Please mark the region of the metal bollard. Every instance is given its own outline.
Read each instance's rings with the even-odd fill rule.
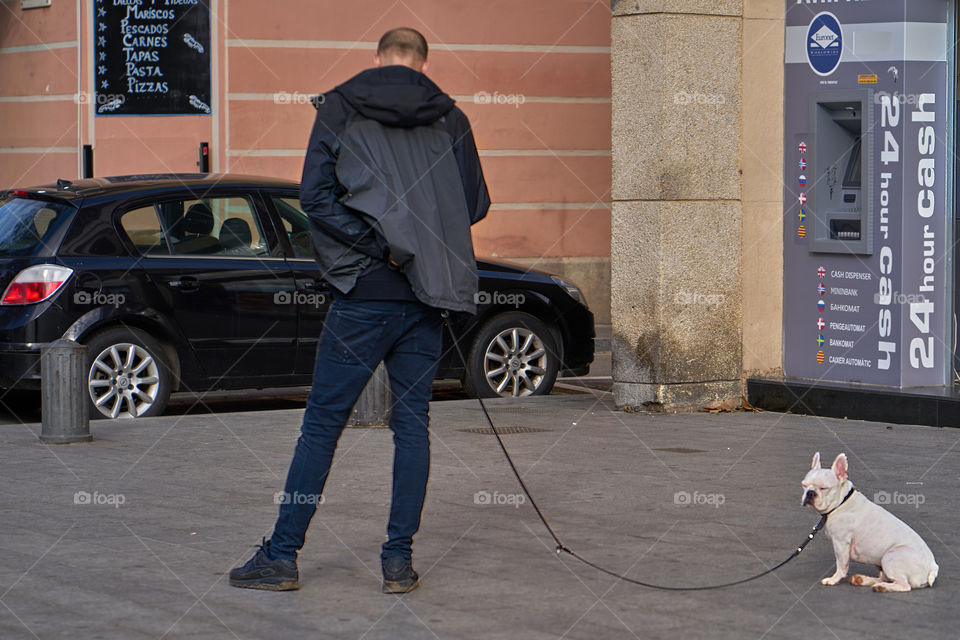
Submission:
[[[390,409],[392,399],[388,376],[384,363],[381,361],[352,409],[349,424],[353,426],[385,426],[389,423]]]
[[[87,347],[71,340],[57,340],[44,347],[41,352],[42,418],[41,442],[51,444],[61,444],[91,441],[88,410],[86,359]]]

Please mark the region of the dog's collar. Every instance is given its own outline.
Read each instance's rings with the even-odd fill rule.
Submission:
[[[796,550],[790,559],[801,553],[808,544],[813,540],[816,535],[826,524],[828,516],[838,509],[852,496],[855,491],[854,487],[851,488],[841,502],[841,503],[826,513],[821,514],[820,520],[815,524],[812,530],[808,535],[806,540],[803,541]]]
[[[842,506],[856,491],[855,487],[851,487],[846,495],[841,502],[841,503],[826,513],[822,514],[823,521],[825,522],[827,517]]]

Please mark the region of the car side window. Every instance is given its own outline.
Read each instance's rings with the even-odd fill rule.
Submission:
[[[299,199],[295,197],[273,197],[273,202],[293,249],[295,258],[314,259],[314,252],[308,215],[301,209]]]
[[[155,207],[151,205],[126,212],[120,219],[121,227],[142,255],[169,255],[170,251]]]
[[[160,203],[160,210],[168,233],[173,255],[231,256],[250,257],[269,256],[269,248],[258,219],[250,202],[244,197],[214,197],[201,199]]]

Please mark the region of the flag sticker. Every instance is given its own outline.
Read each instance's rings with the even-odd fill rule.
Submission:
[[[825,302],[821,299],[822,300],[818,300],[817,307],[820,312],[823,312],[825,309]]]
[[[807,215],[804,211],[802,208],[798,214],[798,217],[801,223],[803,223]]]
[[[820,318],[818,318],[817,324],[818,330],[822,331],[825,327],[825,322],[821,316]]]
[[[825,342],[825,340],[822,334],[819,334],[817,339],[817,343],[818,347],[822,347]]]
[[[825,355],[823,351],[821,350],[819,351],[818,351],[816,356],[817,362],[821,364],[823,363],[825,359]]]
[[[801,239],[806,237],[806,229],[804,225],[800,225],[798,228],[797,233],[798,238],[802,238]]]
[[[798,149],[801,155],[805,154],[807,150],[807,145],[805,141],[801,141],[798,146]]]
[[[807,168],[807,163],[805,159],[801,158],[798,164],[799,164],[799,169],[804,172]]]
[[[817,290],[819,295],[824,295],[826,288],[822,282],[821,281],[818,285]]]
[[[805,205],[807,201],[807,197],[806,197],[805,193],[801,192],[798,197],[798,200],[801,206]]]
[[[800,175],[798,179],[799,185],[802,186],[806,186],[807,182],[807,179],[805,175]]]
[[[818,266],[817,274],[820,279],[824,278],[826,272],[824,267],[820,266],[819,268]]]

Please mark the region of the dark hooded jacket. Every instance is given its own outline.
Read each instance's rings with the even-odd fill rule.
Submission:
[[[391,259],[398,264],[418,300],[436,308],[474,312],[477,287],[476,267],[469,227],[486,215],[490,202],[468,118],[426,75],[404,66],[390,66],[367,70],[318,98],[316,119],[310,139],[302,176],[301,205],[310,217],[317,260],[327,281],[344,295],[355,287],[359,275],[378,263]]]

